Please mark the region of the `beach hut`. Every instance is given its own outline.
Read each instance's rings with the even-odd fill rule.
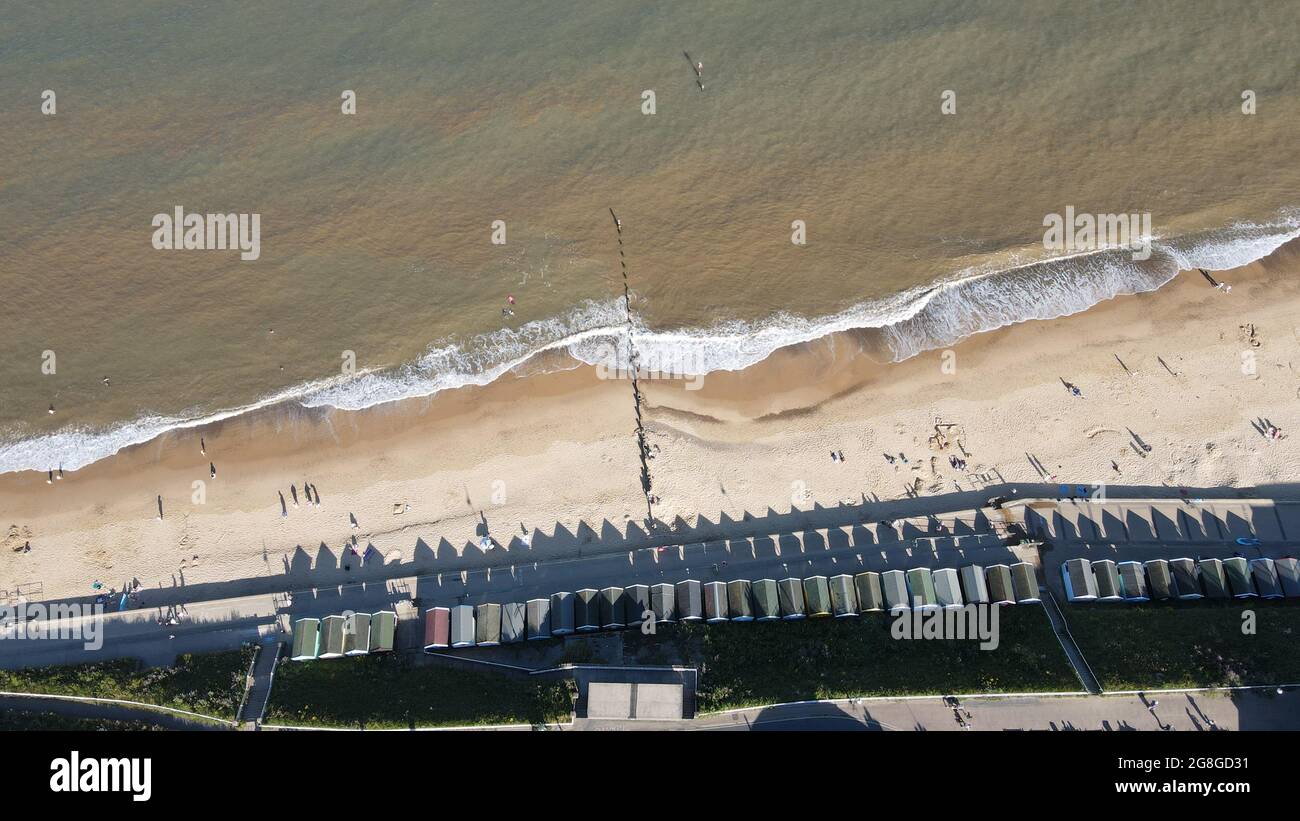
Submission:
[[[350,613],[345,615],[344,630],[344,655],[363,655],[369,653],[370,629],[370,614],[362,613]]]
[[[298,619],[294,624],[292,649],[290,658],[294,661],[312,660],[318,657],[320,634],[320,620],[313,618]]]
[[[777,582],[773,579],[760,579],[752,583],[751,592],[753,598],[756,617],[758,621],[772,621],[781,619],[780,597]]]
[[[728,607],[731,620],[739,622],[752,621],[754,616],[751,598],[751,583],[747,580],[734,580],[727,583],[727,591]]]
[[[475,641],[477,646],[493,646],[501,643],[501,605],[494,603],[484,603],[476,606],[475,611]]]
[[[1098,590],[1096,581],[1089,560],[1082,558],[1075,558],[1062,563],[1061,568],[1062,578],[1068,602],[1081,602],[1092,601],[1098,598]]]
[[[1250,560],[1249,564],[1252,576],[1257,592],[1261,598],[1270,599],[1283,598],[1283,593],[1274,561],[1269,558],[1258,558]]]
[[[944,609],[962,609],[964,605],[958,572],[950,567],[933,570],[932,578],[938,605]]]
[[[999,605],[1010,605],[1016,603],[1010,567],[1004,564],[997,564],[988,567],[985,574],[988,593],[991,603]]]
[[[525,625],[526,621],[525,604],[518,602],[512,602],[501,605],[501,643],[514,643],[523,641],[525,636]]]
[[[729,614],[726,585],[718,581],[703,584],[703,601],[707,623],[719,623],[728,621]]]
[[[1167,600],[1173,598],[1174,594],[1172,578],[1168,562],[1162,558],[1145,561],[1144,566],[1148,581],[1149,594],[1154,601]]]
[[[1177,558],[1169,561],[1169,566],[1178,599],[1190,600],[1203,598],[1196,562],[1189,558]]]
[[[639,626],[645,620],[647,612],[652,612],[649,585],[637,584],[626,587],[624,591],[625,615],[625,622],[630,627]]]
[[[626,617],[625,590],[621,587],[613,586],[601,589],[599,598],[600,620],[601,627],[607,630],[624,628],[627,622]]]
[[[675,595],[676,611],[679,619],[684,622],[689,621],[700,621],[703,617],[703,610],[701,584],[696,580],[689,579],[676,583],[675,588]]]
[[[474,647],[476,634],[475,623],[475,611],[472,605],[458,605],[450,609],[450,636],[452,648]]]
[[[817,575],[803,580],[803,589],[806,614],[810,617],[825,617],[831,615],[831,607],[828,581],[825,576]]]
[[[1136,561],[1125,561],[1117,564],[1116,568],[1120,578],[1120,592],[1125,602],[1145,602],[1149,600],[1146,578],[1142,565]]]
[[[550,598],[538,598],[526,601],[526,613],[527,635],[528,640],[542,640],[551,638]]]
[[[575,595],[570,592],[559,592],[551,595],[550,601],[551,635],[557,637],[575,633]]]
[[[854,617],[858,616],[857,603],[853,576],[846,574],[841,574],[829,578],[830,595],[832,611],[837,618]]]
[[[676,619],[676,597],[674,585],[665,583],[660,583],[651,586],[650,593],[651,609],[657,624],[672,624]]]
[[[804,590],[801,580],[794,578],[787,578],[778,582],[778,600],[782,618],[788,620],[805,619]]]
[[[1097,597],[1098,601],[1122,601],[1120,577],[1114,561],[1107,559],[1092,561],[1090,565],[1096,586]]]
[[[1206,596],[1213,599],[1225,599],[1231,596],[1222,561],[1216,558],[1198,560],[1199,577]]]
[[[909,593],[909,599],[912,609],[922,611],[937,610],[939,606],[931,572],[928,568],[912,568],[906,572],[906,580]]]
[[[881,581],[884,603],[889,613],[892,614],[908,610],[910,600],[906,575],[900,570],[888,570],[881,574]]]
[[[396,611],[380,611],[370,615],[369,652],[390,652],[394,650],[397,619]]]
[[[880,573],[873,571],[865,571],[855,575],[854,582],[860,612],[875,612],[883,609],[884,599],[881,588]]]
[[[1012,587],[1018,603],[1036,603],[1040,601],[1039,587],[1034,566],[1026,562],[1020,562],[1011,565]]]
[[[344,648],[344,640],[345,618],[341,615],[330,615],[321,620],[321,633],[319,659],[342,657]]]
[[[600,594],[598,590],[588,588],[577,591],[574,598],[574,622],[577,632],[592,632],[600,629]]]
[[[1279,582],[1286,597],[1300,597],[1300,562],[1290,556],[1274,560]]]
[[[1234,556],[1222,562],[1224,573],[1227,579],[1229,589],[1234,598],[1251,598],[1257,595],[1253,581],[1250,566],[1245,558]]]
[[[448,648],[450,644],[450,610],[446,607],[434,607],[426,611],[424,643],[425,650],[429,651]]]
[[[968,565],[961,568],[958,573],[965,601],[974,604],[986,604],[990,602],[989,594],[983,567],[978,565]]]

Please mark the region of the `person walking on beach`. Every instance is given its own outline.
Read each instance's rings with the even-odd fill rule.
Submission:
[[[216,473],[215,467],[214,463],[210,462],[210,478],[215,479]]]

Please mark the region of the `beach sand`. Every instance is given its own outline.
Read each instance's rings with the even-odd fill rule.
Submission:
[[[1218,292],[1193,270],[1154,293],[1119,297],[1075,316],[1008,327],[896,364],[879,362],[880,341],[870,332],[842,334],[784,351],[744,371],[708,374],[693,391],[688,380],[643,380],[657,519],[665,523],[863,502],[975,489],[987,483],[1048,481],[1225,488],[1293,482],[1300,358],[1300,244],[1293,242],[1268,258],[1216,277],[1233,285],[1231,293]],[[420,573],[449,569],[487,533],[501,546],[501,563],[534,559],[515,538],[561,527],[583,540],[581,525],[623,531],[645,519],[629,383],[581,369],[518,377],[356,412],[277,407],[195,430],[173,432],[47,484],[45,473],[0,475],[0,591],[23,589],[37,598],[84,596],[95,580],[119,589],[135,579],[146,589],[285,575],[324,551],[339,557],[352,540]],[[1251,423],[1262,417],[1280,427],[1286,438],[1269,442]],[[954,443],[942,450],[930,445],[937,421]],[[317,487],[322,505],[307,504],[304,481]],[[966,470],[949,466],[961,440]],[[1078,385],[1082,396],[1073,396],[1060,380]]]

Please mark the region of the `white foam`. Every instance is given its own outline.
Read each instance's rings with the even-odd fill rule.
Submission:
[[[1240,223],[1222,231],[1154,243],[1151,261],[1135,264],[1126,250],[1083,253],[989,270],[966,268],[938,285],[913,288],[889,298],[861,303],[836,314],[812,319],[780,312],[760,322],[727,321],[704,329],[657,331],[638,326],[633,329],[638,354],[648,360],[680,363],[682,374],[693,376],[721,370],[739,370],[763,360],[777,350],[853,329],[883,329],[896,361],[954,343],[970,335],[1033,319],[1050,319],[1083,311],[1108,298],[1157,289],[1185,269],[1227,270],[1261,259],[1300,234],[1300,215],[1292,213],[1266,224]],[[565,315],[459,341],[441,341],[414,362],[392,370],[367,372],[297,385],[243,407],[189,416],[148,416],[99,431],[75,429],[0,443],[0,472],[79,468],[171,430],[193,428],[292,400],[305,407],[356,410],[469,385],[486,385],[542,353],[562,350],[579,362],[612,364],[604,358],[614,350],[618,367],[626,367],[626,327],[621,300],[584,303]]]

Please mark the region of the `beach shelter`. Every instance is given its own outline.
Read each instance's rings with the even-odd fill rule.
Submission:
[[[1201,599],[1203,596],[1199,579],[1199,574],[1196,562],[1189,558],[1177,558],[1169,561],[1170,570],[1178,598],[1184,600]]]
[[[362,655],[369,653],[370,627],[371,615],[364,613],[350,613],[345,615],[344,630],[344,655]]]
[[[341,615],[330,615],[321,620],[321,634],[319,658],[333,658],[343,656],[344,640],[345,618]]]
[[[968,565],[961,568],[958,572],[959,578],[966,602],[976,604],[986,604],[990,602],[989,594],[983,567],[978,565]]]
[[[854,617],[858,616],[857,603],[853,576],[846,574],[840,574],[830,578],[829,582],[831,605],[832,611],[837,618]]]
[[[1286,597],[1300,597],[1300,562],[1290,556],[1274,560],[1279,582]]]
[[[831,607],[828,581],[825,576],[816,575],[803,580],[803,589],[806,614],[810,617],[823,617],[831,615]]]
[[[600,623],[603,629],[623,629],[626,625],[626,615],[625,592],[622,587],[611,586],[601,589],[599,601],[600,615]]]
[[[1269,558],[1256,558],[1250,560],[1249,564],[1256,589],[1261,598],[1270,599],[1283,598],[1283,593],[1274,561]]]
[[[889,613],[893,614],[910,609],[910,599],[906,575],[900,570],[888,570],[881,574],[881,581],[884,603]]]
[[[728,607],[726,586],[723,582],[716,581],[703,584],[703,598],[706,620],[710,623],[719,623],[728,621],[729,612]]]
[[[1040,602],[1039,593],[1039,587],[1034,567],[1026,562],[1020,562],[1011,565],[1012,587],[1018,603],[1036,603]]]
[[[470,647],[474,645],[476,632],[475,625],[475,611],[472,605],[458,605],[450,609],[450,628],[451,648],[458,648]]]
[[[501,605],[501,643],[516,643],[524,640],[526,619],[525,604],[520,602],[512,602]]]
[[[761,579],[753,582],[751,589],[757,621],[769,621],[781,619],[780,596],[778,589],[778,583],[773,579]]]
[[[1222,561],[1216,558],[1198,560],[1198,565],[1200,581],[1207,597],[1214,599],[1225,599],[1231,597]]]
[[[1116,564],[1120,579],[1120,592],[1124,600],[1128,602],[1145,602],[1149,600],[1146,578],[1142,565],[1135,561],[1127,561]]]
[[[879,573],[874,571],[865,571],[855,575],[854,582],[860,613],[879,611],[883,608],[884,600]]]
[[[395,611],[380,611],[370,615],[369,652],[390,652],[394,650],[397,615]]]
[[[676,597],[674,585],[665,583],[660,583],[651,586],[650,593],[651,610],[653,611],[656,623],[663,624],[673,623],[676,619]]]
[[[552,594],[550,601],[551,635],[558,637],[573,633],[575,629],[575,595],[570,592],[560,592]]]
[[[424,645],[426,651],[444,649],[450,647],[450,610],[446,607],[434,607],[426,611]]]
[[[638,626],[644,621],[646,612],[653,612],[650,596],[650,589],[648,585],[638,584],[627,586],[624,591],[625,615],[625,621],[629,627]]]
[[[1250,567],[1246,559],[1237,555],[1222,562],[1229,589],[1235,598],[1248,598],[1257,596]]]
[[[528,640],[542,640],[551,638],[550,600],[546,598],[539,598],[526,601],[526,616],[527,636]]]
[[[754,616],[751,598],[751,583],[747,580],[734,580],[727,583],[727,591],[728,607],[731,620],[741,622],[753,620]]]
[[[912,609],[922,611],[935,610],[939,608],[931,571],[927,568],[912,568],[906,572],[906,580]]]
[[[933,571],[932,578],[938,605],[944,609],[963,609],[964,603],[957,569],[949,568],[941,568]]]
[[[1107,559],[1091,561],[1091,569],[1096,587],[1098,601],[1122,601],[1120,577],[1114,561]]]
[[[988,567],[985,574],[988,593],[991,603],[999,605],[1010,605],[1016,603],[1010,567],[1004,564],[997,564]]]
[[[574,602],[574,619],[576,630],[580,632],[592,632],[600,629],[600,594],[598,590],[588,588],[576,591]]]
[[[1153,600],[1167,600],[1174,597],[1172,578],[1168,562],[1162,558],[1145,561],[1144,566],[1147,575],[1149,594]]]
[[[703,617],[703,610],[701,584],[698,580],[689,579],[676,583],[675,588],[675,599],[677,616],[682,621],[700,621]]]
[[[783,620],[792,620],[805,618],[804,591],[801,580],[794,578],[786,578],[778,582],[778,601]]]
[[[1093,601],[1098,598],[1098,590],[1097,585],[1090,562],[1083,558],[1075,558],[1062,563],[1061,568],[1063,582],[1068,601],[1073,602]]]
[[[318,657],[320,634],[320,620],[313,618],[305,618],[295,621],[293,629],[293,644],[290,658],[294,661],[312,660]]]
[[[501,643],[501,605],[493,603],[486,603],[475,606],[475,641],[477,646],[493,646]]]

